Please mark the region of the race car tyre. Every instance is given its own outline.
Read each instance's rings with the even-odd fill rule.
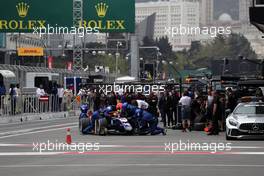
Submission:
[[[79,130],[80,134],[83,134],[83,130],[87,127],[90,121],[90,119],[88,118],[83,118],[79,119]]]
[[[162,134],[163,134],[163,136],[167,135],[167,130],[165,128]]]
[[[107,135],[108,131],[107,128],[104,128],[100,129],[99,135]]]
[[[129,133],[128,131],[128,135],[138,135],[140,131],[139,126],[139,122],[137,120],[133,119],[130,117],[126,118],[128,119],[128,121],[132,127],[132,129]]]
[[[139,133],[139,129],[138,128],[134,128],[130,131],[127,131],[126,134],[130,136],[134,135],[138,135]]]
[[[98,128],[99,132],[98,130],[99,135],[107,135],[107,127],[106,129],[107,125],[107,121],[104,117],[103,119],[99,119],[98,122]]]
[[[95,120],[95,134],[98,135],[99,133],[99,120]]]
[[[140,129],[139,128],[135,128],[132,130],[133,134],[134,135],[138,135],[140,131]]]

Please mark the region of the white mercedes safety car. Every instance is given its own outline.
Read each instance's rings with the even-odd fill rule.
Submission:
[[[243,103],[239,103],[232,113],[228,115],[227,119],[226,120],[226,138],[227,140],[236,139],[264,139],[264,103],[262,102],[241,102]]]

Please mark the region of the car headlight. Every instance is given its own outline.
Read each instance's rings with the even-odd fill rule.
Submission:
[[[234,119],[229,119],[229,124],[233,126],[237,126],[238,124],[238,122]]]

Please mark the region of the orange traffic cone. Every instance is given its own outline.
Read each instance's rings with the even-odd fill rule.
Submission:
[[[68,128],[67,131],[66,138],[66,142],[67,144],[71,144],[72,142],[72,140],[70,132],[70,128]]]

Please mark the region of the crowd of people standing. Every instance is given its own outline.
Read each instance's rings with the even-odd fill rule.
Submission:
[[[183,132],[191,131],[193,129],[196,122],[202,122],[206,124],[210,127],[207,135],[217,135],[219,131],[224,130],[224,124],[226,116],[225,110],[228,109],[233,110],[237,103],[237,98],[235,92],[232,91],[232,89],[228,89],[224,92],[214,91],[209,88],[207,93],[196,91],[189,89],[185,91],[181,96],[179,92],[174,89],[168,89],[164,92],[152,92],[148,95],[126,91],[122,92],[112,92],[106,95],[102,90],[101,92],[95,89],[86,88],[84,87],[79,91],[78,95],[89,104],[92,110],[95,111],[101,108],[111,105],[115,105],[119,102],[126,102],[137,106],[137,100],[142,100],[148,103],[148,111],[157,117],[160,117],[162,123],[165,128],[177,128],[177,126],[181,126]]]
[[[224,124],[226,116],[226,109],[230,109],[232,111],[236,107],[238,98],[235,92],[229,88],[225,92],[213,91],[210,87],[206,93],[190,89],[185,90],[181,96],[177,90],[173,88],[166,89],[166,92],[150,92],[150,94],[146,95],[142,93],[137,93],[129,91],[113,92],[106,94],[104,92],[94,88],[83,86],[76,95],[80,98],[80,104],[84,103],[88,103],[92,111],[112,105],[116,105],[120,102],[126,102],[130,104],[138,106],[137,100],[141,100],[147,102],[148,106],[147,111],[159,118],[165,128],[177,128],[180,126],[183,132],[192,131],[196,123],[206,123],[210,128],[209,135],[217,135],[220,130],[224,130]],[[67,105],[71,105],[75,97],[72,89],[70,88],[64,89],[62,86],[55,83],[51,83],[48,89],[44,89],[41,84],[36,90],[36,97],[39,98],[49,94],[50,100],[48,105],[52,105],[50,111],[55,112],[70,109]],[[13,115],[20,112],[23,107],[17,106],[21,100],[21,91],[19,85],[10,85],[10,89],[7,91],[11,105],[11,115]],[[4,102],[0,100],[0,106],[3,106]],[[0,93],[6,91],[0,90]]]

